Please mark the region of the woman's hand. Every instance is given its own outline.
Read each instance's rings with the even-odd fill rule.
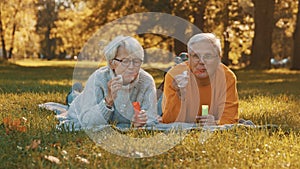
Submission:
[[[133,120],[133,126],[136,127],[141,127],[145,125],[148,119],[147,115],[145,110],[137,111],[136,109],[135,112],[132,122]]]
[[[162,117],[159,115],[157,115],[156,120],[160,123],[162,123]]]
[[[215,120],[214,116],[209,114],[209,115],[200,116],[196,116],[196,122],[203,126],[206,126],[217,125],[216,121]]]
[[[113,102],[113,101],[117,96],[117,92],[122,88],[123,82],[121,74],[120,76],[115,77],[110,80],[107,84],[108,88],[108,94],[105,99],[107,104],[111,106],[112,106]]]

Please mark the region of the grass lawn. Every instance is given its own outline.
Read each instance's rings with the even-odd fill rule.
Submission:
[[[73,70],[75,63],[54,61],[49,63],[45,62],[22,62],[22,66],[8,63],[0,63],[0,168],[300,168],[300,90],[300,72],[285,70],[252,71],[246,70],[235,71],[238,79],[238,86],[240,101],[240,117],[252,121],[257,124],[275,124],[280,127],[273,129],[252,129],[239,127],[226,131],[216,131],[204,142],[198,142],[202,135],[200,131],[191,131],[174,147],[162,154],[145,158],[129,158],[116,155],[105,150],[88,137],[85,132],[67,132],[54,130],[57,123],[53,112],[38,108],[38,104],[50,101],[54,102],[65,103],[65,98],[72,84]],[[131,137],[150,137],[160,132],[132,131],[124,135]],[[162,78],[162,73],[156,69],[144,67],[154,76],[158,85]],[[13,122],[9,132],[4,124],[8,119]],[[156,144],[162,144],[158,140]]]

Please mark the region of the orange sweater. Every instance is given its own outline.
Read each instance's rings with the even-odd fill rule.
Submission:
[[[186,94],[186,98],[183,102],[177,94],[176,90],[172,87],[172,83],[175,75],[179,74],[188,69],[190,75],[193,75],[189,70],[187,63],[183,63],[174,67],[166,74],[165,79],[164,96],[162,104],[163,110],[163,114],[162,119],[163,123],[169,123],[177,121],[186,122],[195,122],[195,115],[201,115],[202,111],[202,105],[209,105],[209,114],[214,115],[216,120],[218,124],[230,124],[238,122],[238,95],[236,87],[236,77],[232,71],[227,67],[221,63],[217,71],[219,75],[215,77],[219,79],[213,80],[208,78],[199,80],[194,77],[195,76],[190,76],[189,80],[187,90],[190,91],[190,94]],[[225,81],[223,87],[217,83],[222,83],[222,81]],[[224,77],[224,80],[220,79],[219,77]],[[187,107],[181,107],[182,103],[184,103],[183,105]],[[189,85],[193,83],[197,85]]]

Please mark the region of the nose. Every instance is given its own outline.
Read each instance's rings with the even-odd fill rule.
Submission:
[[[135,67],[133,63],[133,60],[131,60],[129,66],[128,64],[128,68],[134,68]]]
[[[200,56],[199,58],[199,62],[202,64],[204,64],[204,61],[203,56]]]
[[[199,57],[199,61],[197,63],[200,65],[204,65],[204,62],[203,57]]]

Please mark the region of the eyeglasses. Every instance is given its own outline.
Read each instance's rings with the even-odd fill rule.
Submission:
[[[196,54],[192,54],[194,55],[189,55],[191,59],[192,57],[192,61],[196,63],[200,62],[200,57],[202,61],[207,62],[205,61],[210,61],[215,59],[219,57],[216,55],[205,55],[199,56]]]
[[[131,62],[132,63],[134,63],[132,64],[136,67],[142,66],[140,65],[144,62],[142,60],[138,59],[131,59],[133,60],[126,58],[121,60],[116,58],[112,59],[115,60],[119,62],[122,62],[120,63],[124,66],[129,66]]]

